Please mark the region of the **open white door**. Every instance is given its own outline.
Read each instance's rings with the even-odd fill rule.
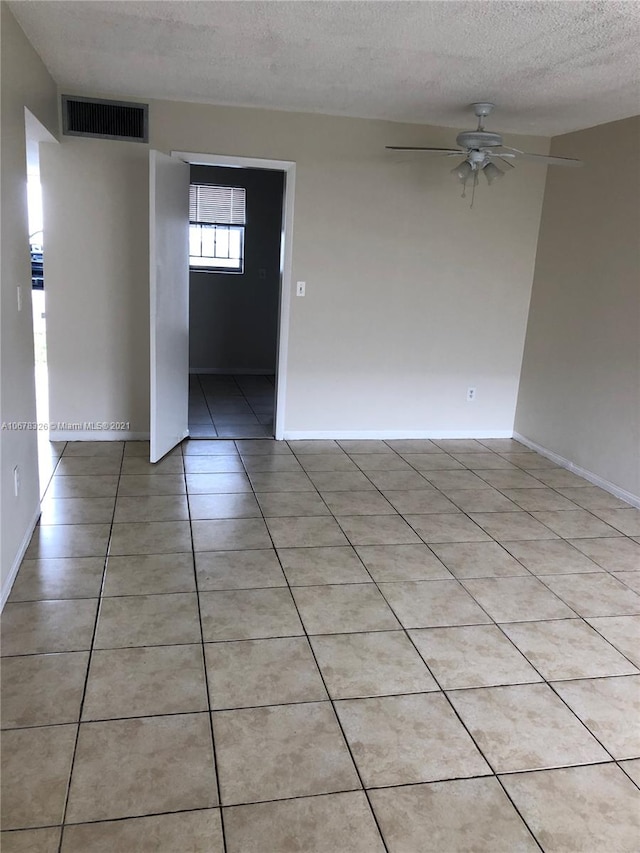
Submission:
[[[186,163],[151,149],[150,154],[150,229],[149,233],[150,253],[150,462],[156,462],[188,435],[189,306],[189,191],[190,169]]]

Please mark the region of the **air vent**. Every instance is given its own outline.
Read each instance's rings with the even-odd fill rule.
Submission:
[[[145,104],[66,96],[62,95],[63,134],[67,135],[144,142],[148,142],[148,105]]]

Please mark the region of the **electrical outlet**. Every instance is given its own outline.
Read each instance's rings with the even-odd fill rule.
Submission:
[[[476,400],[477,393],[475,387],[468,387],[467,392],[466,399],[468,402],[472,402]]]
[[[306,289],[306,282],[302,281],[298,281],[296,285],[296,295],[302,297],[306,296],[305,295]]]
[[[20,487],[20,474],[19,467],[15,466],[13,471],[14,479],[14,492],[16,499],[19,495]]]

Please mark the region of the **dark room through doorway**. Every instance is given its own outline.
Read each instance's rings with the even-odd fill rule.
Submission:
[[[190,165],[189,375],[189,433],[191,438],[270,438],[274,436],[274,422],[281,278],[281,250],[285,172],[269,169]]]

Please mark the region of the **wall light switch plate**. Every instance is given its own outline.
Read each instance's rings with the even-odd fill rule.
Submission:
[[[296,295],[299,296],[303,297],[305,296],[306,288],[306,282],[302,281],[298,281],[296,285]]]

